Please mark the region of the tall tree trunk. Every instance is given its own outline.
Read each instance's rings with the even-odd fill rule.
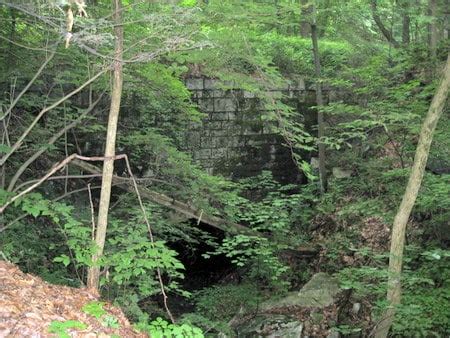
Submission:
[[[324,105],[321,81],[321,71],[320,56],[318,44],[318,40],[317,27],[315,18],[314,13],[311,25],[311,36],[313,48],[316,82],[316,98],[317,106],[318,114],[317,112],[318,131],[319,145],[318,143],[319,153],[319,170],[320,190],[323,195],[326,191],[327,185],[327,181],[325,165],[325,161],[326,157],[325,152],[325,144],[321,140],[324,136],[324,122],[323,113],[321,109]]]
[[[104,156],[110,158],[104,160],[102,178],[102,183],[99,207],[98,219],[95,240],[97,246],[97,250],[93,257],[93,266],[89,268],[87,282],[88,287],[98,289],[100,270],[98,264],[98,259],[102,256],[103,252],[106,235],[112,181],[114,165],[116,134],[122,93],[123,77],[122,67],[123,47],[122,5],[120,0],[113,0],[114,14],[115,51],[114,55],[115,59],[113,66],[113,78],[111,100],[106,140],[106,144]]]
[[[410,5],[410,0],[402,0],[401,4],[402,10],[402,42],[405,46],[409,45],[410,41],[410,25],[411,21],[409,13]]]
[[[429,25],[429,38],[430,54],[433,60],[437,59],[436,58],[437,46],[438,40],[437,21],[436,23],[437,17],[437,0],[429,0],[428,7],[429,5],[429,14],[431,17],[431,22]]]
[[[300,0],[300,33],[301,37],[305,38],[309,37],[311,33],[310,18],[312,11],[312,6],[309,2],[311,1],[309,0]]]
[[[444,20],[443,35],[443,39],[448,40],[446,39],[450,39],[450,0],[444,0],[444,10],[443,14]]]
[[[449,52],[443,76],[437,91],[434,97],[422,126],[413,165],[407,186],[400,206],[394,220],[391,238],[388,285],[387,298],[389,306],[375,333],[375,338],[382,338],[386,337],[393,322],[395,314],[396,308],[400,303],[401,293],[401,275],[405,237],[406,227],[410,214],[416,200],[423,177],[428,156],[433,137],[433,134],[439,119],[441,116],[447,99],[450,85],[450,54]]]

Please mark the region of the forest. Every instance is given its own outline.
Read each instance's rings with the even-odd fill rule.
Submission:
[[[0,337],[450,337],[450,119],[448,99],[450,84],[450,0],[0,0]]]

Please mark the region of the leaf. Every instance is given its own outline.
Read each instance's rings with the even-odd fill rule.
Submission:
[[[62,262],[64,266],[66,266],[67,267],[70,263],[70,259],[66,254],[65,256],[64,254],[54,258],[53,261],[54,262]]]

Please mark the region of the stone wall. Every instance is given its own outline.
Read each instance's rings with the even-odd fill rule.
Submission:
[[[220,83],[215,80],[203,78],[190,78],[186,80],[187,87],[192,93],[193,100],[197,103],[200,109],[206,116],[201,123],[193,123],[186,134],[185,150],[191,153],[195,161],[211,174],[221,174],[235,178],[245,177],[257,175],[262,170],[271,170],[276,178],[282,181],[297,181],[302,177],[292,159],[290,149],[284,146],[282,137],[276,133],[276,121],[267,121],[267,116],[271,113],[253,93],[238,89],[220,89]],[[304,81],[300,81],[295,85],[271,91],[271,95],[278,97],[284,96],[284,101],[296,109],[299,113],[299,118],[304,120],[306,125],[315,124],[315,114],[311,115],[311,106],[315,105],[315,91],[306,88]]]

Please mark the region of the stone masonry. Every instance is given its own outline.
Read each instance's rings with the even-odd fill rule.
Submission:
[[[291,156],[291,151],[285,146],[282,138],[276,131],[277,122],[268,118],[271,113],[254,94],[240,89],[221,89],[219,81],[206,78],[187,78],[186,83],[187,87],[192,93],[193,101],[197,103],[201,112],[206,115],[201,123],[193,123],[186,134],[185,150],[191,153],[195,161],[211,174],[221,174],[235,178],[245,177],[257,175],[262,170],[271,170],[275,178],[284,181],[297,181],[301,176]],[[283,101],[295,109],[307,126],[315,124],[315,114],[311,115],[311,106],[315,105],[315,92],[307,88],[301,79],[297,84],[271,91],[271,96],[279,98],[283,97]]]

